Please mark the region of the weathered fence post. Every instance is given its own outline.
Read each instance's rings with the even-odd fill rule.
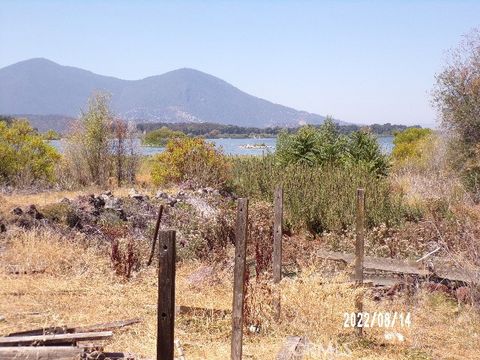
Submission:
[[[153,260],[155,251],[155,246],[157,241],[158,235],[159,230],[162,216],[164,207],[162,204],[159,209],[159,213],[158,214],[155,228],[154,233],[152,244],[151,251],[149,259],[147,263],[147,266],[150,266]]]
[[[235,239],[236,245],[235,254],[234,277],[233,299],[232,320],[231,356],[231,360],[242,360],[242,354],[243,323],[244,311],[244,289],[246,258],[246,253],[248,222],[248,199],[244,198],[238,199],[236,226],[236,234]]]
[[[281,281],[282,275],[281,273],[282,269],[282,247],[283,225],[283,188],[280,184],[275,190],[274,201],[274,231],[273,254],[273,279],[275,284],[277,284]],[[277,321],[280,317],[281,308],[280,297],[280,293],[277,291],[274,296],[275,317]]]
[[[362,286],[364,276],[363,272],[364,262],[364,248],[365,214],[365,189],[357,189],[356,204],[356,235],[355,258],[355,282],[358,287]],[[361,319],[361,314],[363,310],[363,301],[362,296],[360,293],[355,300],[356,315],[356,329],[357,335],[361,336],[363,332],[363,324],[359,324],[359,320]]]
[[[174,329],[175,307],[175,260],[176,254],[175,245],[176,233],[172,230],[159,232],[159,259],[158,282],[158,297],[157,320],[157,360],[174,360]]]

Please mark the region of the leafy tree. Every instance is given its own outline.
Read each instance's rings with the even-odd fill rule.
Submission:
[[[106,185],[111,176],[115,176],[119,185],[125,180],[133,181],[138,162],[134,144],[135,134],[134,127],[122,120],[115,119],[110,107],[110,96],[105,93],[96,93],[88,100],[88,109],[73,126],[67,139],[66,156],[67,165],[75,181],[83,185],[89,184]]]
[[[4,183],[9,183],[15,185],[30,185],[35,182],[40,181],[52,182],[54,178],[55,164],[61,157],[54,148],[43,141],[42,137],[33,130],[27,120],[13,120],[8,124],[4,121],[0,121],[0,181]]]
[[[451,51],[449,58],[443,70],[436,76],[436,82],[433,92],[433,102],[441,116],[442,124],[452,135],[450,143],[453,157],[452,165],[465,174],[466,178],[470,180],[470,185],[478,189],[480,184],[480,53],[480,29],[475,29],[464,37],[459,46]]]

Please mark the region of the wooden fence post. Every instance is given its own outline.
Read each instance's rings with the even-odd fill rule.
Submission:
[[[158,283],[158,297],[157,320],[157,360],[174,360],[174,329],[175,307],[175,262],[176,254],[175,245],[176,233],[172,230],[168,230],[159,232],[159,260]]]
[[[244,198],[238,199],[236,226],[236,245],[235,254],[234,277],[233,299],[232,320],[231,356],[231,360],[242,360],[243,319],[244,315],[244,289],[246,258],[247,232],[248,228],[248,199]]]
[[[274,226],[273,259],[273,279],[275,284],[277,284],[281,281],[282,275],[281,273],[282,269],[282,247],[283,225],[283,188],[280,184],[275,190],[274,201]],[[277,291],[274,296],[274,300],[275,316],[276,320],[279,320],[281,310],[280,293]]]
[[[156,241],[157,243],[158,234],[162,217],[164,207],[162,204],[159,209],[159,213],[158,214],[155,228],[154,233],[152,244],[151,251],[149,259],[147,263],[147,266],[150,266],[153,260],[155,251]]]
[[[363,271],[364,263],[364,242],[365,220],[365,189],[357,189],[356,200],[356,235],[355,258],[355,282],[358,287],[362,286],[364,277]],[[362,336],[363,330],[363,325],[358,327],[361,317],[361,313],[363,310],[363,301],[362,296],[360,293],[355,300],[355,306],[357,315],[356,318],[356,331],[358,336]]]

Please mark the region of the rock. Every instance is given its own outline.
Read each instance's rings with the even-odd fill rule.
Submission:
[[[186,197],[186,193],[183,191],[179,191],[177,194],[176,198],[179,199],[184,199]]]
[[[162,191],[159,191],[157,192],[155,197],[158,199],[168,199],[170,197],[167,193]]]
[[[118,210],[122,210],[122,203],[121,199],[117,198],[112,196],[113,197],[107,197],[107,199],[105,201],[105,209],[111,209]]]
[[[129,193],[129,197],[136,199],[140,201],[148,200],[148,196],[139,193],[133,188],[132,188]]]
[[[43,213],[42,215],[37,209],[36,206],[32,204],[29,208],[26,213],[27,214],[31,217],[36,220],[39,220],[44,219]]]
[[[6,225],[0,222],[0,233],[6,232]]]
[[[59,202],[62,204],[70,205],[71,203],[71,202],[68,198],[64,198]]]
[[[21,216],[23,214],[23,210],[21,208],[17,207],[13,209],[12,212],[14,215]]]
[[[167,202],[168,205],[172,207],[179,201],[175,198],[169,198]]]
[[[93,195],[91,195],[89,200],[90,202],[94,207],[94,208],[98,210],[99,209],[104,207],[105,205],[105,200],[101,197],[96,197]]]

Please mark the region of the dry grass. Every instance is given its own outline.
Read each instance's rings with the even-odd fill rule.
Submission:
[[[7,249],[0,256],[0,264],[22,264],[26,270],[41,266],[45,268],[45,273],[33,275],[18,275],[0,274],[0,314],[6,317],[6,321],[0,323],[0,334],[45,326],[62,325],[84,325],[130,318],[141,317],[143,322],[117,332],[107,344],[108,349],[128,351],[150,358],[155,357],[156,315],[156,273],[153,267],[141,270],[129,282],[113,274],[106,249],[85,244],[83,237],[68,239],[50,232],[20,231],[9,235],[2,243]],[[244,359],[274,359],[286,335],[305,335],[313,346],[309,354],[309,359],[348,358],[340,354],[327,356],[320,350],[320,344],[327,348],[329,343],[341,350],[352,349],[351,358],[374,359],[475,359],[474,349],[480,347],[480,317],[477,311],[467,305],[460,309],[453,302],[437,295],[421,294],[412,299],[399,299],[377,303],[366,297],[365,311],[412,311],[412,328],[395,328],[407,338],[403,343],[393,343],[384,339],[384,329],[370,329],[363,340],[356,339],[351,328],[343,328],[343,313],[352,311],[356,292],[350,285],[340,282],[342,275],[332,281],[327,281],[311,268],[296,279],[284,279],[281,284],[282,304],[282,318],[279,323],[273,322],[269,295],[265,295],[265,285],[254,285],[258,290],[249,294],[255,298],[257,319],[262,327],[259,334],[247,334],[244,339]],[[183,343],[187,359],[225,359],[229,357],[230,335],[230,318],[219,319],[178,316],[175,335]],[[177,264],[176,304],[228,310],[231,306],[231,273],[224,271],[217,282],[194,286],[188,282],[188,275],[204,264],[197,262]]]

